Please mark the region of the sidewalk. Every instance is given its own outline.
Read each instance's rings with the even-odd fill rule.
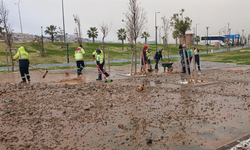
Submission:
[[[57,67],[70,66],[76,64],[74,63],[70,63],[66,64],[53,64],[37,65],[36,65],[32,67],[39,68],[55,67]],[[125,62],[129,62],[132,60],[128,59],[123,59],[125,60],[113,60],[109,62],[112,63],[118,63]],[[216,50],[212,52],[215,53],[226,51],[228,49],[219,49],[221,50]],[[243,47],[237,47],[229,49],[232,51],[234,50],[238,50],[242,48]],[[7,70],[9,69],[6,67],[0,67],[0,71]],[[171,57],[175,58],[177,57],[181,57],[178,55],[173,55]],[[96,64],[93,62],[86,62],[86,64]],[[203,55],[201,54],[207,54],[207,53],[207,52],[203,52],[199,54]],[[14,67],[14,69],[18,69],[18,67]],[[138,57],[137,61],[141,60]],[[210,54],[210,53],[209,51],[208,54]],[[167,58],[166,56],[165,58]],[[245,47],[246,49],[246,46]]]

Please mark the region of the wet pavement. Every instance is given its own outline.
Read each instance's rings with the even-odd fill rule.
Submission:
[[[182,80],[184,75],[179,73],[181,68],[175,63],[174,73],[163,73],[163,67],[157,72],[149,73],[144,76],[131,77],[123,75],[129,73],[130,67],[111,67],[111,77],[115,81],[111,83],[96,82],[97,70],[94,68],[84,68],[84,74],[80,79],[76,77],[73,69],[69,77],[65,77],[63,70],[52,71],[47,75],[45,79],[40,79],[38,72],[31,72],[32,82],[29,84],[17,84],[20,78],[18,73],[12,74],[2,74],[1,77],[8,78],[0,83],[0,149],[117,149],[155,149],[167,149],[172,150],[195,149],[203,150],[219,148],[227,143],[250,133],[250,112],[249,73],[245,70],[239,72],[235,71],[237,66],[225,66],[224,70],[212,69],[218,66],[216,63],[206,67],[205,62],[202,71],[197,77],[205,83],[213,83],[202,86],[194,86],[177,83]],[[145,85],[143,91],[137,91],[137,87],[143,83]]]

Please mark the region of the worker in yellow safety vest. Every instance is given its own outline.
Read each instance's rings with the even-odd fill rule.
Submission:
[[[85,52],[81,44],[79,46],[75,51],[75,57],[77,68],[77,72],[78,76],[81,75],[82,75],[82,70],[85,65],[84,63],[83,56],[85,53]]]
[[[26,83],[26,79],[27,77],[28,82],[30,82],[29,67],[30,60],[30,56],[23,46],[21,46],[18,50],[17,52],[13,58],[13,60],[18,59],[19,59],[19,68],[22,80],[21,83]],[[25,76],[26,74],[26,77]]]
[[[98,78],[95,80],[102,80],[102,74],[104,74],[107,78],[109,75],[103,68],[105,64],[104,56],[103,55],[103,51],[99,49],[97,49],[93,52],[92,57],[92,59],[96,61],[96,64],[98,68]]]
[[[151,54],[151,49],[148,49],[147,53],[146,51],[147,59],[148,66],[149,68],[148,69],[152,70],[151,61],[150,62]]]
[[[195,63],[197,63],[198,67],[199,72],[201,69],[200,70],[200,65],[199,52],[199,48],[194,48],[195,59]]]

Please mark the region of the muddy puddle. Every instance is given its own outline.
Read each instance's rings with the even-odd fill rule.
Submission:
[[[94,73],[84,77],[79,81],[73,76],[71,77],[75,84],[70,84],[73,82],[63,78],[59,78],[56,83],[49,81],[46,83],[33,83],[25,85],[13,84],[0,84],[0,149],[114,149],[153,149],[157,150],[166,149],[172,150],[195,149],[203,150],[211,149],[215,149],[235,139],[250,133],[250,113],[249,74],[243,74],[231,72],[215,70],[203,71],[201,78],[205,81],[214,82],[220,82],[217,84],[212,84],[204,86],[187,86],[173,83],[182,79],[181,75],[177,74],[152,74],[144,77],[124,78],[120,76],[121,72],[117,70],[117,74],[112,74],[113,77],[118,79],[112,83],[94,82],[90,82],[95,74]],[[142,83],[145,84],[143,92],[138,92],[137,87]]]

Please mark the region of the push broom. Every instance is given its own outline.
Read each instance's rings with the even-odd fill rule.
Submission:
[[[74,65],[72,65],[65,73],[66,77],[69,75],[69,72]]]
[[[102,73],[102,74],[105,78],[106,79],[105,82],[108,83],[113,82],[113,80],[108,79],[108,77],[104,74],[100,68],[97,69]],[[95,63],[98,68],[97,62],[96,64],[96,60],[95,62]]]
[[[42,78],[45,78],[48,73],[48,70],[47,70],[44,72],[34,67],[30,66],[28,67],[30,67],[42,73],[43,73]]]

